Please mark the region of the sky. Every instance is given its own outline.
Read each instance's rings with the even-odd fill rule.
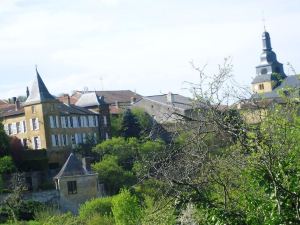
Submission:
[[[261,37],[263,30],[262,18],[265,18],[266,28],[271,36],[272,46],[277,55],[278,60],[285,65],[286,74],[292,73],[286,63],[292,64],[296,71],[300,71],[300,29],[298,29],[300,20],[300,0],[208,0],[44,0],[0,0],[0,98],[6,98],[25,94],[26,86],[30,86],[35,76],[35,64],[51,94],[70,93],[74,90],[131,90],[143,95],[153,95],[171,92],[190,96],[186,82],[197,82],[198,74],[191,66],[191,61],[200,66],[207,65],[206,73],[216,73],[218,64],[222,64],[225,57],[232,57],[234,79],[241,85],[249,86],[255,75],[255,66],[259,64],[259,57],[262,50]]]

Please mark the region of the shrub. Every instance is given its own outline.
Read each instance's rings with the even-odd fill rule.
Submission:
[[[82,205],[81,206],[79,210],[79,215],[81,219],[85,219],[90,218],[96,214],[99,215],[103,216],[107,216],[111,215],[112,211],[111,209],[112,207],[112,197],[106,197],[102,198],[99,198],[93,199],[89,201]]]

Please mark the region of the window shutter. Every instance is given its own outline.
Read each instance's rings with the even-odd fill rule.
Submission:
[[[63,119],[65,117],[60,117],[61,125],[62,128],[64,128],[64,124]]]
[[[69,126],[69,128],[72,128],[71,123],[71,118],[69,117],[67,117]]]
[[[78,144],[78,135],[79,134],[75,133],[75,144]]]
[[[36,148],[41,149],[41,140],[39,135],[37,138],[38,147]]]
[[[37,117],[35,121],[36,121],[36,130],[39,130],[39,121]]]
[[[50,128],[54,128],[54,123],[53,116],[49,116],[50,122]]]
[[[30,124],[31,130],[33,130],[33,126],[32,119],[30,119]]]
[[[65,134],[65,139],[66,143],[65,143],[67,147],[69,145],[68,140],[68,136],[69,135]]]
[[[8,124],[5,124],[4,127],[4,129],[7,135],[9,135],[9,133]]]
[[[34,137],[31,138],[32,144],[32,149],[35,149]]]
[[[23,122],[25,121],[21,121],[20,124],[20,131],[21,133],[25,133],[24,130],[24,123]]]
[[[95,126],[98,127],[98,116],[95,116],[95,122],[96,122]]]
[[[61,127],[59,125],[59,117],[58,116],[54,117],[56,118],[56,122],[57,128]]]
[[[83,116],[80,116],[81,127],[86,127],[84,125],[84,121]]]
[[[73,124],[76,129],[78,126],[78,122],[77,117],[73,116]]]
[[[51,136],[52,142],[52,146],[55,147],[56,146],[55,135],[52,134]]]
[[[62,146],[61,137],[61,135],[59,134],[57,135],[58,139],[58,146]]]
[[[82,134],[83,138],[83,143],[86,143],[86,133],[84,133]]]
[[[26,119],[25,121],[24,119],[23,124],[23,128],[25,134],[27,131]]]

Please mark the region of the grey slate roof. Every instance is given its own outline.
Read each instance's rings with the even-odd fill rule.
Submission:
[[[189,98],[178,94],[172,94],[174,99],[172,103],[167,101],[167,94],[162,94],[164,95],[158,95],[148,96],[142,97],[146,100],[149,100],[166,105],[169,105],[175,107],[179,109],[185,110],[192,109],[193,107],[193,103],[192,99]]]
[[[272,75],[270,74],[265,74],[263,75],[258,75],[253,79],[252,84],[260,83],[272,80],[274,80]]]
[[[254,94],[253,97],[255,99],[263,98],[270,99],[280,98],[280,97],[278,93],[279,90],[287,88],[300,88],[300,76],[298,75],[290,75],[285,78],[278,87],[276,87],[273,91],[264,93],[262,94]]]
[[[116,102],[121,103],[129,103],[129,105],[131,101],[131,97],[133,97],[137,100],[141,99],[142,97],[142,96],[132,91],[128,90],[114,90],[110,91],[88,91],[87,93],[91,93],[91,92],[95,93],[96,92],[97,96],[102,96],[104,97],[104,101],[109,104],[115,104]],[[77,94],[74,95],[80,96],[85,93],[77,90]]]
[[[98,106],[104,104],[106,104],[103,97],[97,95],[96,92],[89,92],[81,95],[81,96],[75,104],[77,106],[83,107]]]
[[[24,114],[24,109],[22,106],[20,109],[16,110],[16,108],[15,104],[9,104],[1,105],[0,103],[0,118],[8,117],[13,116],[20,115]]]
[[[87,170],[84,168],[83,167],[82,162],[76,157],[74,153],[71,153],[63,166],[59,172],[54,178],[59,178],[69,176],[83,175],[87,175],[89,174]]]
[[[36,71],[36,78],[33,83],[30,94],[25,102],[25,105],[27,105],[39,103],[49,101],[56,101],[55,97],[50,94],[46,86],[40,76],[37,70]]]

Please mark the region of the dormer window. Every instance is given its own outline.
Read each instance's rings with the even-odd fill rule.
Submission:
[[[264,84],[259,84],[259,90],[264,90]]]

